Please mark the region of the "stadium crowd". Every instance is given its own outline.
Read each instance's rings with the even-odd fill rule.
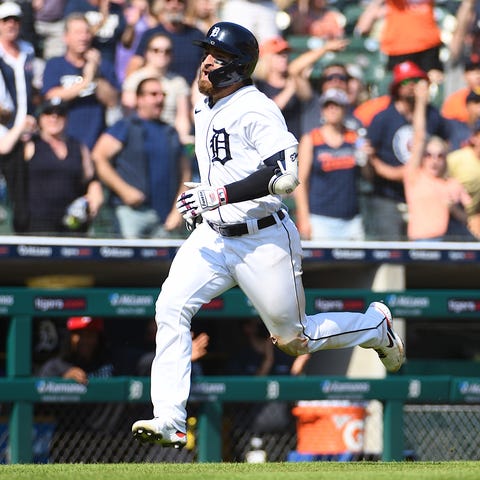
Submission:
[[[191,107],[197,96],[196,75],[202,52],[195,44],[217,20],[240,22],[258,37],[261,55],[254,76],[257,87],[278,105],[300,143],[299,158],[302,186],[284,201],[292,211],[304,239],[445,240],[471,241],[480,239],[480,2],[476,0],[401,2],[397,0],[277,0],[273,1],[221,0],[7,0],[0,3],[0,233],[138,238],[166,236],[184,237],[188,233],[173,206],[184,181],[197,180]],[[423,195],[412,195],[412,171],[421,171],[423,176]],[[421,99],[423,106],[419,115],[416,103]],[[455,195],[445,185],[452,185],[455,179]]]

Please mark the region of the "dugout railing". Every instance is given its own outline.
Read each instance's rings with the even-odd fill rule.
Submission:
[[[2,288],[0,296],[0,315],[8,320],[6,376],[0,380],[0,401],[13,404],[8,422],[10,462],[15,463],[28,463],[32,461],[33,405],[37,403],[62,402],[123,402],[130,403],[149,402],[149,379],[142,377],[117,377],[106,380],[93,380],[86,386],[57,379],[33,378],[31,370],[31,346],[33,317],[50,316],[90,315],[112,317],[152,317],[157,289],[96,288],[76,289],[37,289],[17,287]],[[383,403],[383,442],[382,459],[387,461],[404,459],[404,447],[401,433],[403,426],[403,408],[405,404],[451,404],[480,403],[480,381],[478,377],[460,377],[444,375],[394,375],[381,379],[348,379],[344,377],[309,376],[300,378],[282,377],[201,377],[193,384],[191,398],[201,405],[198,417],[198,462],[222,461],[221,420],[225,403],[242,401],[263,402],[274,400],[344,400],[359,401],[378,400]],[[394,314],[405,318],[436,317],[475,318],[475,309],[459,307],[478,302],[478,292],[474,291],[421,291],[383,292],[383,296],[392,308]],[[338,297],[350,302],[361,311],[372,301],[378,299],[378,294],[369,290],[308,289],[307,294],[307,311],[318,311],[325,307],[343,308],[338,303]],[[239,290],[233,289],[213,301],[198,313],[212,317],[254,317],[257,313]]]

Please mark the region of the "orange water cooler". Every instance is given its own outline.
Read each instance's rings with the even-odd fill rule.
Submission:
[[[292,411],[297,420],[297,454],[327,455],[341,455],[347,453],[359,454],[363,452],[366,409],[364,405],[347,401],[300,401]]]

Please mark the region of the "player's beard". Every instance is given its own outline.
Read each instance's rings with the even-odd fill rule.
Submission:
[[[201,76],[201,78],[199,78],[198,84],[198,88],[200,92],[204,95],[209,97],[213,95],[214,91],[214,87],[210,80],[209,81],[208,77]]]

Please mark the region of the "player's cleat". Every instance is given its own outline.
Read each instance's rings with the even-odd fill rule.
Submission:
[[[133,437],[143,443],[154,443],[170,447],[181,448],[185,446],[187,441],[187,437],[186,433],[179,431],[173,427],[163,424],[158,417],[150,420],[140,420],[135,422],[132,427]]]
[[[388,372],[393,373],[400,369],[405,360],[405,350],[403,342],[399,335],[393,330],[393,323],[391,311],[386,305],[380,302],[374,302],[370,305],[373,307],[383,315],[387,323],[387,332],[388,344],[384,346],[374,349]]]

